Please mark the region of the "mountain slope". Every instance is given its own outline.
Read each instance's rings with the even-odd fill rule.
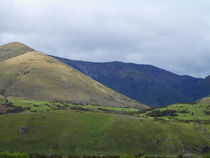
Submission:
[[[115,90],[131,98],[153,107],[167,105],[182,102],[192,102],[209,94],[210,94],[210,83],[208,78],[204,79],[196,78],[189,76],[180,76],[170,72],[161,69],[150,65],[144,65],[128,63],[116,62],[98,63],[88,62],[82,61],[70,60],[63,58],[55,57],[55,58],[68,65],[73,67],[87,75],[97,81]]]
[[[32,51],[23,54],[0,62],[0,89],[4,89],[10,95],[27,99],[67,101],[76,104],[89,104],[109,106],[123,106],[121,107],[131,106],[141,108],[146,108],[146,106],[139,103],[110,89],[95,81],[71,67],[68,66],[51,57],[39,52]]]

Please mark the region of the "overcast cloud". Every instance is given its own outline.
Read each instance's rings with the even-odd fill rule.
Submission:
[[[14,41],[22,42],[37,50],[41,51],[48,54],[74,59],[93,61],[116,61],[133,62],[141,64],[151,64],[182,75],[186,74],[198,77],[204,77],[210,74],[210,0],[1,0],[0,9],[0,45]]]

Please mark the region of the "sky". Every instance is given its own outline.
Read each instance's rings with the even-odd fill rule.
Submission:
[[[37,50],[48,54],[72,59],[99,62],[117,61],[130,62],[140,64],[150,64],[170,71],[182,75],[191,75],[195,77],[205,77],[210,74],[210,0],[112,0],[1,0],[0,9],[0,45],[15,41],[21,42]]]

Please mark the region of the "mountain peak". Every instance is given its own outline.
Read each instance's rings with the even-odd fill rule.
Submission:
[[[29,47],[22,43],[18,42],[13,42],[0,46],[0,62],[17,56],[23,54],[27,52],[34,51],[33,49]]]
[[[11,42],[6,44],[5,44],[1,46],[0,47],[0,48],[11,49],[15,50],[16,49],[24,48],[29,50],[32,51],[33,49],[20,42]]]

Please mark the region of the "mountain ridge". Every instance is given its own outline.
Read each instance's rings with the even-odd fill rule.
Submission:
[[[90,62],[75,60],[71,60],[54,56],[52,56],[64,63],[75,68],[85,74],[99,82],[131,98],[146,104],[154,107],[159,106],[163,106],[180,102],[193,102],[200,98],[204,97],[210,93],[210,82],[207,82],[209,77],[203,78],[197,78],[187,75],[178,75],[151,65],[140,64],[117,62]]]
[[[135,101],[99,83],[73,68],[61,62],[54,58],[48,56],[40,52],[37,52],[31,49],[33,51],[23,51],[16,56],[9,57],[6,59],[0,62],[0,89],[5,89],[7,93],[13,95],[17,97],[22,97],[28,99],[46,100],[59,101],[64,101],[71,102],[75,104],[90,104],[108,106],[120,106],[124,107],[129,106],[140,108],[146,108],[148,107]]]

